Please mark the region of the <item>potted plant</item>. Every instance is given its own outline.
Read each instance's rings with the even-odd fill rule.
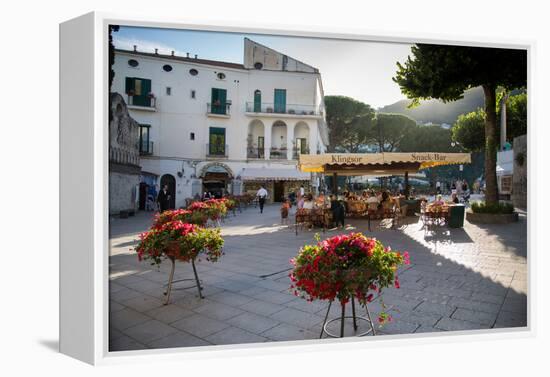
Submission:
[[[301,248],[297,256],[290,260],[294,270],[289,274],[294,294],[309,301],[318,300],[326,300],[330,302],[321,333],[321,338],[324,332],[333,337],[326,329],[326,325],[336,319],[327,322],[328,314],[333,301],[338,299],[342,311],[340,336],[343,338],[345,305],[351,301],[353,313],[354,325],[356,330],[355,300],[366,309],[368,318],[360,318],[369,322],[373,335],[375,335],[374,325],[369,312],[367,304],[373,300],[375,293],[379,293],[388,286],[400,287],[396,271],[401,264],[410,264],[408,252],[401,253],[384,246],[381,242],[373,238],[369,238],[359,232],[335,236]],[[391,316],[383,311],[378,318],[379,323],[383,324],[392,320]]]
[[[150,229],[140,235],[140,240],[135,249],[140,261],[146,260],[157,266],[167,259],[171,261],[172,265],[167,288],[165,292],[166,298],[164,305],[168,304],[172,287],[176,261],[191,263],[193,268],[194,275],[200,298],[202,298],[202,290],[195,265],[195,260],[204,255],[207,261],[216,262],[223,254],[223,240],[220,234],[220,229],[208,229],[192,223],[186,222],[180,219],[187,219],[193,211],[183,210],[175,210],[167,211],[156,217],[154,223]]]

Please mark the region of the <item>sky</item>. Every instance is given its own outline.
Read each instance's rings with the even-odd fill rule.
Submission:
[[[411,45],[406,44],[340,40],[321,38],[309,38],[251,34],[133,27],[122,26],[118,32],[113,33],[113,40],[116,48],[133,49],[133,45],[137,45],[138,51],[153,52],[156,47],[159,52],[169,54],[173,49],[176,55],[185,56],[188,51],[192,57],[196,54],[200,58],[239,63],[243,63],[244,43],[245,37],[271,48],[319,69],[322,78],[325,95],[345,95],[366,103],[376,109],[406,98],[401,93],[399,87],[392,80],[397,68],[396,63],[405,61],[410,52]]]

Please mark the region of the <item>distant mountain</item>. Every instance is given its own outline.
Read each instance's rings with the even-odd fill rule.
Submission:
[[[383,113],[396,113],[406,115],[419,122],[431,122],[435,124],[447,123],[452,125],[456,120],[459,115],[473,111],[480,107],[484,108],[484,95],[482,87],[477,87],[469,90],[464,93],[464,98],[456,101],[445,103],[439,100],[433,100],[421,101],[420,105],[411,109],[407,108],[411,101],[409,100],[401,100],[393,104],[385,106],[379,109],[378,112]]]

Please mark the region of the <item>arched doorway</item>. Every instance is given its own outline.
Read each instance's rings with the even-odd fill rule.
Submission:
[[[270,159],[287,159],[287,150],[288,146],[287,144],[288,140],[286,140],[287,136],[287,127],[286,123],[280,120],[278,120],[273,123],[271,131],[271,142]]]
[[[201,176],[203,184],[203,192],[210,192],[213,196],[217,198],[221,198],[224,194],[229,193],[229,184],[233,178],[233,174],[230,168],[224,164],[220,163],[212,163],[205,166],[201,169]]]
[[[166,184],[168,186],[168,190],[170,194],[170,199],[169,208],[171,209],[175,209],[175,205],[176,193],[175,191],[176,187],[176,181],[174,176],[170,174],[166,174],[161,177],[160,184],[160,189],[162,190]]]
[[[247,158],[253,158],[264,159],[265,146],[264,125],[259,119],[255,119],[250,122],[248,129],[247,144]]]

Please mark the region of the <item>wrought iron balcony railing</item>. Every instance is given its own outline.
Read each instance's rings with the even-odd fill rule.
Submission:
[[[153,153],[153,148],[154,144],[152,141],[146,142],[148,141],[141,141],[139,147],[140,156],[141,155],[152,155]]]
[[[207,114],[212,115],[223,115],[228,116],[230,115],[230,111],[231,103],[229,102],[222,103],[220,102],[216,102],[212,103],[207,103]]]
[[[209,157],[215,157],[224,158],[228,157],[228,145],[226,144],[206,144],[206,156]]]
[[[272,147],[270,150],[270,159],[274,159],[285,160],[287,159],[287,148],[278,148]]]
[[[251,113],[273,113],[278,114],[301,115],[307,115],[311,116],[313,115],[318,116],[322,114],[318,106],[313,105],[295,104],[282,104],[250,102],[246,102],[246,112]]]
[[[251,158],[264,159],[265,157],[265,150],[264,148],[260,148],[254,147],[249,146],[248,148],[247,146],[247,158]]]

